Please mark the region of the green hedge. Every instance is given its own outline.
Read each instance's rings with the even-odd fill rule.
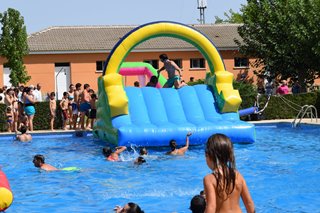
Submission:
[[[281,96],[272,96],[269,101],[267,108],[263,111],[262,118],[266,120],[281,119],[293,119],[297,116],[298,112],[302,106],[307,105],[313,105],[317,108],[318,117],[320,117],[320,91],[316,92],[304,93],[294,95],[290,94]],[[242,99],[242,102],[239,109],[243,109],[251,107],[255,104],[257,97],[257,87],[249,82],[242,82],[234,81],[233,84],[234,88],[238,90]],[[267,99],[267,95],[262,95],[259,99],[259,106],[261,110],[266,103]],[[199,80],[195,82],[188,82],[189,85],[203,84],[204,82],[203,80]],[[248,120],[248,116],[245,116],[240,119]]]
[[[34,130],[49,130],[50,128],[50,115],[49,102],[37,102],[39,103],[35,103],[36,114],[35,114],[33,122],[34,126]],[[0,104],[0,121],[1,119],[0,126],[0,131],[2,132],[7,131],[6,122],[6,114],[5,116],[6,105],[4,104]],[[60,101],[57,101],[57,109],[55,121],[55,129],[61,129],[62,127],[62,120],[61,109],[59,106]]]
[[[318,116],[320,115],[320,92],[312,92],[308,93],[304,93],[298,94],[293,95],[291,94],[280,96],[272,96],[266,109],[264,110],[263,115],[264,119],[272,120],[273,119],[293,119],[297,116],[298,112],[302,106],[307,105],[313,105],[315,106],[317,110]],[[267,98],[268,97],[265,96],[261,97],[259,102],[265,102]]]

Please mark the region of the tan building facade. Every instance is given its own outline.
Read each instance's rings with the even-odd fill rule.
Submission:
[[[70,83],[90,84],[93,90],[97,90],[97,79],[102,73],[103,64],[113,47],[126,33],[135,28],[135,26],[83,26],[73,27],[53,27],[28,36],[29,54],[24,59],[24,63],[27,71],[31,78],[27,85],[31,85],[41,84],[43,93],[55,91],[60,97],[63,92],[67,90]],[[125,61],[132,62],[139,61],[137,62],[145,61],[150,63],[156,68],[163,66],[158,57],[160,54],[165,53],[179,65],[183,70],[183,78],[187,83],[192,76],[194,80],[203,79],[209,70],[208,65],[201,53],[196,47],[184,41],[175,38],[163,37],[158,37],[144,42],[136,46],[128,55]],[[250,76],[254,76],[248,65],[248,60],[240,55],[234,42],[235,38],[240,39],[237,30],[238,25],[229,24],[227,25],[197,25],[193,27],[206,35],[215,44],[221,55],[225,64],[226,69],[234,74],[235,79],[239,79],[243,73]],[[7,85],[9,81],[8,77],[10,70],[5,67],[5,60],[0,57],[0,85]],[[134,81],[138,80],[138,77],[132,76],[126,76],[123,80],[127,86],[132,86]]]

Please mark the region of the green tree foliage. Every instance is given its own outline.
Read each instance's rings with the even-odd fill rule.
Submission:
[[[229,15],[226,11],[224,14],[224,15],[226,18],[227,19],[223,19],[217,16],[215,16],[215,24],[232,23],[243,23],[243,18],[241,13],[238,13],[234,12],[231,8],[229,11]]]
[[[23,62],[23,58],[28,52],[27,38],[26,27],[24,24],[24,19],[17,10],[10,8],[0,15],[0,24],[2,25],[1,29],[2,33],[0,35],[0,55],[8,60],[7,61],[6,65],[10,68],[11,72],[10,77],[10,82],[13,86],[17,86],[21,83],[27,83],[30,79],[27,73]]]
[[[299,81],[303,88],[309,85],[313,84],[315,78],[319,78],[320,59],[320,0],[248,0],[248,4],[242,7],[243,18],[244,24],[238,29],[239,33],[243,40],[235,42],[240,46],[240,52],[250,57],[258,58],[254,64],[257,74],[263,75],[267,73],[276,78],[294,78],[298,77]]]

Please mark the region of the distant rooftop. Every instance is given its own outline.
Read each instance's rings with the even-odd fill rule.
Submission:
[[[44,30],[32,34],[28,36],[28,42],[30,54],[41,54],[48,53],[48,54],[77,52],[81,53],[86,52],[95,52],[100,53],[110,52],[116,43],[127,33],[138,26],[127,26],[121,25],[119,26],[60,26],[50,27]],[[237,49],[237,46],[234,41],[235,38],[241,40],[237,30],[240,25],[238,24],[214,24],[210,25],[189,25],[203,33],[213,42],[219,50],[228,50]],[[168,51],[181,50],[179,51],[195,50],[196,48],[192,45],[180,39],[172,38],[157,37],[146,41],[140,44],[134,48],[133,52],[161,51],[164,50]]]

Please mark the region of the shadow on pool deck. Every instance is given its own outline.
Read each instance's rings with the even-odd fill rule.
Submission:
[[[35,131],[31,131],[33,132],[28,131],[29,134],[35,135],[39,135],[50,134],[50,133],[59,135],[62,134],[60,135],[68,134],[66,135],[73,134],[78,137],[81,137],[85,135],[93,133],[92,132],[92,130],[53,130],[55,131],[47,130],[37,130]],[[2,132],[1,131],[0,136],[12,136],[12,137],[17,134],[14,132],[8,133],[10,132]]]

